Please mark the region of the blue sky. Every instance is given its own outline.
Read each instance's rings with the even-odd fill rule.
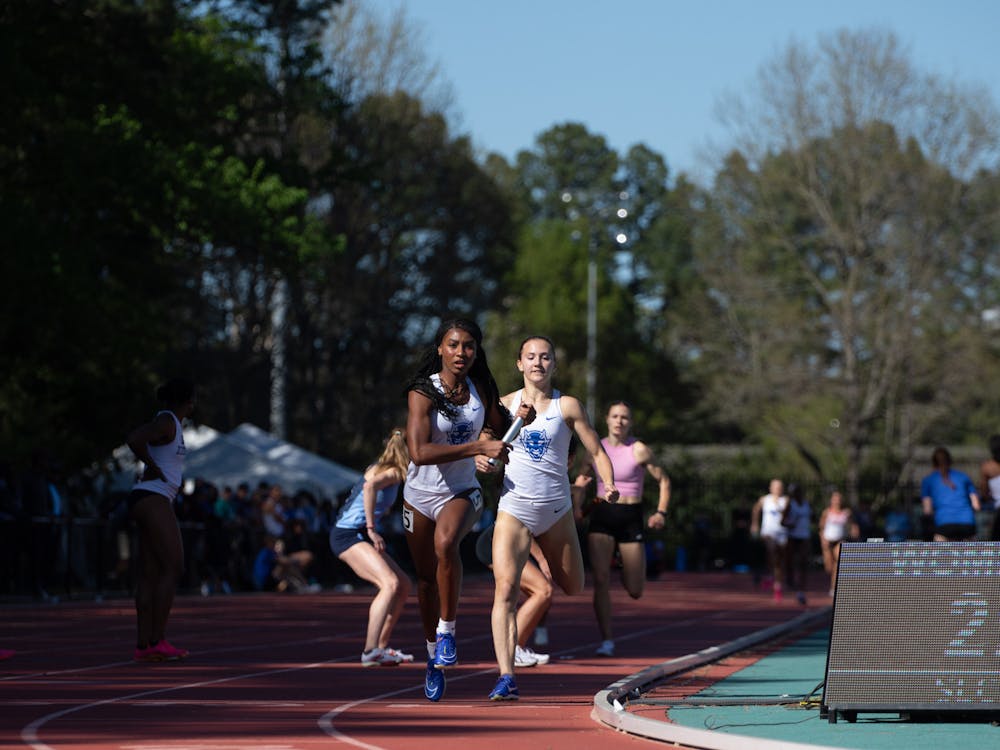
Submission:
[[[715,116],[715,104],[722,94],[739,90],[753,78],[759,66],[795,40],[814,46],[820,34],[847,29],[881,28],[895,33],[917,67],[968,84],[986,86],[995,103],[1000,101],[1000,3],[995,0],[844,0],[820,2],[813,0],[601,0],[367,0],[380,13],[403,6],[410,21],[420,28],[428,57],[439,64],[454,91],[460,132],[469,134],[478,148],[510,156],[534,143],[535,136],[557,123],[574,120],[605,136],[613,148],[621,151],[640,141],[662,154],[673,172],[686,171],[696,178],[705,176],[699,156],[708,140],[724,141],[726,135]]]

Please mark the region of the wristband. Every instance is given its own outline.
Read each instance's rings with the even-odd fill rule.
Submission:
[[[658,509],[655,512],[655,514],[662,515],[660,516],[666,517],[667,513],[666,510],[662,510]]]

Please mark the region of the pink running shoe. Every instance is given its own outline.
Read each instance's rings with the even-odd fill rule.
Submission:
[[[149,648],[161,656],[161,660],[171,661],[184,659],[188,656],[189,652],[184,649],[176,648],[165,639],[158,642],[155,646]]]
[[[155,647],[149,646],[145,648],[135,648],[133,660],[137,662],[160,662],[164,660],[163,656],[155,650]]]

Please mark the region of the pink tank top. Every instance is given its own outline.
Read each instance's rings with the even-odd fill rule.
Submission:
[[[615,485],[622,497],[642,497],[645,472],[645,467],[635,461],[632,448],[636,438],[629,438],[627,442],[621,445],[611,446],[605,437],[601,442],[611,461],[614,471]],[[597,479],[597,490],[598,496],[604,497],[605,489],[604,484],[598,474]]]

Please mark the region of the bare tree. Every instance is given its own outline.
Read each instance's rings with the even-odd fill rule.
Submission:
[[[438,63],[428,57],[422,28],[408,17],[402,4],[384,17],[373,10],[365,0],[345,0],[334,12],[334,17],[324,36],[323,46],[333,73],[333,87],[344,94],[349,101],[356,102],[373,95],[388,96],[401,92],[420,102],[425,112],[444,115],[454,123],[456,119],[453,92]]]
[[[736,137],[736,146],[719,170],[696,248],[702,283],[690,299],[686,314],[699,310],[698,328],[688,327],[688,347],[712,380],[719,405],[755,433],[792,447],[820,478],[844,477],[855,492],[868,450],[879,447],[889,482],[906,468],[917,440],[933,437],[933,428],[955,424],[953,413],[977,387],[975,333],[981,326],[980,303],[996,290],[996,268],[989,273],[988,251],[995,248],[997,208],[971,200],[975,181],[998,164],[998,123],[996,109],[984,93],[919,72],[891,32],[836,32],[811,49],[796,43],[761,68],[755,86],[728,100],[720,110]]]

